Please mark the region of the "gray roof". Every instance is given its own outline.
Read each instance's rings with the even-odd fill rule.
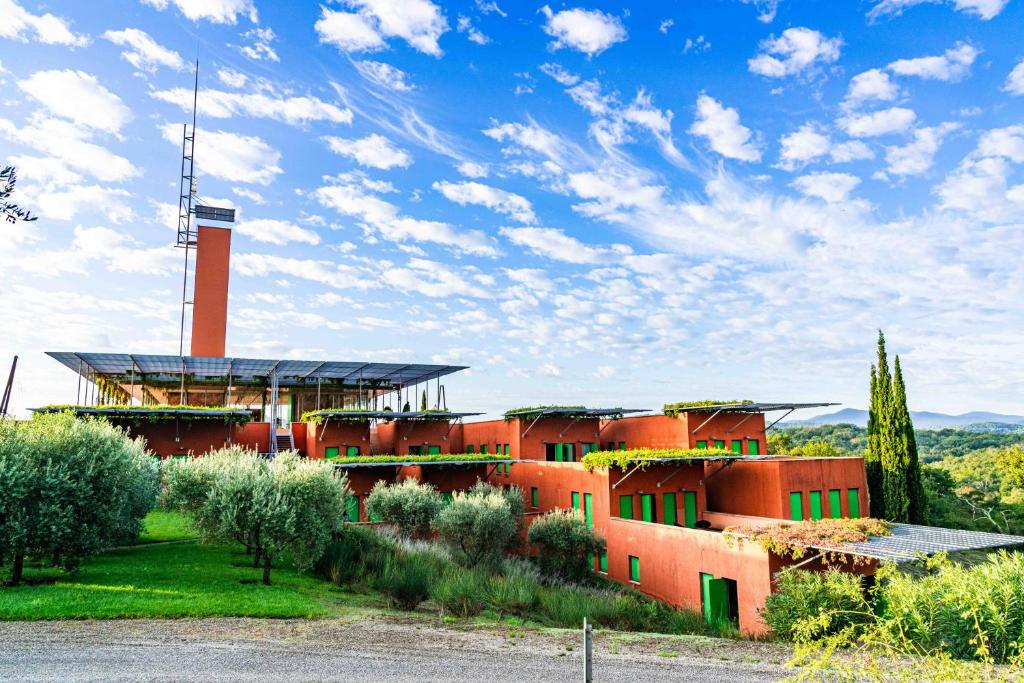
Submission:
[[[503,414],[505,418],[550,416],[555,417],[588,417],[597,418],[636,413],[649,412],[649,409],[603,408],[565,407],[537,407],[539,408],[512,410]]]
[[[1024,544],[1024,536],[1018,536],[994,533],[947,529],[935,527],[905,524],[893,524],[892,536],[872,536],[866,541],[833,548],[812,546],[819,550],[841,552],[881,560],[904,562],[916,559],[921,555],[931,555],[935,553],[994,548]]]
[[[182,371],[198,379],[208,381],[225,380],[230,376],[235,384],[264,383],[275,372],[281,386],[315,385],[318,379],[355,385],[373,383],[392,386],[406,386],[432,380],[465,369],[465,366],[389,363],[209,357],[112,353],[68,352],[45,352],[50,356],[70,369],[85,376],[91,373],[109,376],[124,376],[126,382],[129,374],[150,376],[145,380],[180,377]]]
[[[252,415],[251,411],[241,408],[207,408],[201,409],[168,407],[164,408],[110,407],[55,406],[46,406],[38,408],[31,408],[31,412],[44,413],[50,413],[71,411],[78,415],[99,415],[129,418],[134,416],[153,415],[177,415],[204,418],[215,418],[231,416]]]
[[[368,420],[375,419],[398,420],[448,420],[484,414],[477,412],[453,412],[436,410],[432,411],[384,411],[362,410],[338,410],[324,409],[309,413],[308,417],[320,417],[334,419]]]
[[[671,408],[673,404],[666,404],[665,409],[671,409],[678,413],[695,412],[725,412],[756,413],[832,406],[840,404],[829,402],[798,403],[778,402],[753,402],[751,403],[732,403],[675,408]]]

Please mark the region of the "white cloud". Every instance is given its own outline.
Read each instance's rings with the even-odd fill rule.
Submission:
[[[121,53],[122,57],[136,68],[151,73],[155,72],[161,66],[176,70],[184,69],[184,62],[181,56],[176,52],[159,44],[145,32],[139,29],[127,28],[119,31],[107,30],[102,37],[116,45],[129,48]]]
[[[1024,59],[1021,59],[1007,77],[1003,90],[1014,95],[1024,95]]]
[[[464,253],[495,257],[499,253],[489,238],[480,230],[460,231],[445,222],[418,219],[403,215],[397,206],[381,198],[378,193],[394,190],[389,184],[370,180],[355,174],[344,174],[330,180],[330,184],[319,188],[312,194],[319,203],[344,215],[356,218],[368,234],[378,234],[387,240],[401,244],[408,241],[437,243]]]
[[[314,231],[303,228],[291,222],[277,219],[253,219],[239,222],[233,227],[234,231],[258,241],[278,245],[284,245],[294,241],[314,245],[320,244],[320,236]]]
[[[776,16],[778,5],[782,0],[740,0],[744,4],[753,5],[758,12],[757,20],[761,22],[767,24],[772,22]]]
[[[613,264],[621,259],[621,254],[613,259],[616,252],[606,249],[596,248],[586,244],[556,228],[536,227],[512,228],[500,228],[500,233],[516,245],[526,247],[536,255],[572,264]]]
[[[745,161],[760,161],[761,152],[749,128],[742,125],[736,109],[723,107],[721,103],[707,95],[701,94],[697,100],[697,117],[688,130],[693,135],[706,138],[711,149],[724,156]]]
[[[999,14],[1010,0],[951,0],[955,10],[976,16],[984,20],[990,20]],[[873,20],[884,15],[901,15],[905,9],[921,4],[939,2],[943,0],[881,0],[868,13],[869,19]]]
[[[552,78],[561,85],[568,87],[574,86],[581,80],[579,76],[568,71],[559,64],[555,63],[544,63],[538,69]]]
[[[967,43],[959,43],[942,55],[898,60],[890,63],[887,68],[899,75],[906,76],[915,76],[920,78],[950,82],[959,81],[967,75],[980,50]]]
[[[326,121],[334,123],[351,123],[353,116],[352,111],[312,96],[276,96],[263,93],[241,93],[205,88],[200,90],[198,100],[199,115],[215,118],[228,118],[239,115],[277,120],[293,125],[300,125],[315,121]],[[151,92],[152,97],[181,107],[183,111],[191,111],[193,90],[181,87]]]
[[[32,148],[58,159],[66,166],[87,173],[100,180],[107,181],[122,181],[140,175],[141,171],[127,159],[91,142],[91,132],[66,121],[37,114],[32,116],[26,126],[19,128],[9,120],[0,118],[0,133],[12,141]]]
[[[321,42],[332,44],[347,52],[376,51],[387,47],[386,38],[401,38],[416,50],[435,57],[443,55],[438,40],[448,29],[448,24],[439,7],[429,0],[408,0],[398,3],[387,0],[346,0],[346,4],[357,11],[353,13],[322,8],[322,16],[314,25]]]
[[[34,15],[13,0],[0,0],[0,37],[27,42],[30,38],[44,44],[57,44],[78,47],[86,45],[89,41],[86,37],[72,32],[66,20],[50,13]]]
[[[412,90],[413,86],[407,81],[407,75],[404,71],[386,63],[368,60],[354,61],[354,65],[360,74],[365,78],[376,84],[395,91],[403,92]]]
[[[38,71],[18,84],[20,89],[41,103],[54,114],[93,129],[116,134],[132,117],[132,112],[119,97],[102,86],[94,76],[83,71],[67,70]]]
[[[531,224],[535,223],[537,219],[530,202],[525,197],[477,182],[470,181],[458,182],[439,181],[432,184],[433,188],[441,192],[447,199],[463,206],[469,204],[480,205],[507,216],[521,223]]]
[[[19,183],[19,190],[24,196],[26,205],[30,205],[36,214],[48,220],[58,220],[73,221],[81,214],[98,215],[113,223],[125,223],[134,220],[134,213],[129,202],[131,194],[126,190],[95,185],[73,184],[54,184],[40,188],[29,186],[21,188]],[[29,171],[31,166],[24,170]]]
[[[577,50],[592,57],[601,53],[617,43],[627,40],[627,32],[620,19],[612,15],[596,10],[588,10],[577,8],[554,12],[546,5],[539,10],[547,19],[543,31],[556,40],[548,44],[550,49],[555,50],[569,48]]]
[[[337,137],[328,137],[324,138],[331,152],[354,159],[362,166],[384,170],[396,167],[407,168],[412,162],[412,158],[403,150],[397,147],[388,139],[378,134],[372,134],[366,137],[358,139],[348,139]]]
[[[217,75],[220,81],[229,87],[238,88],[244,87],[248,81],[248,77],[244,74],[228,68],[223,68],[218,70]]]
[[[780,156],[778,166],[786,170],[793,170],[807,162],[828,154],[832,144],[828,136],[817,126],[811,123],[806,123],[796,131],[785,135],[780,138]]]
[[[224,131],[210,131],[199,129],[196,134],[197,144],[201,146],[202,153],[196,156],[197,171],[200,175],[207,174],[230,182],[249,183],[263,185],[269,185],[282,171],[279,165],[281,153],[256,136],[246,136]],[[166,140],[180,147],[182,128],[177,124],[166,124],[161,126],[162,134]]]
[[[468,39],[472,42],[479,45],[486,45],[490,43],[490,39],[472,24],[472,20],[468,17],[460,14],[457,21],[457,30],[461,33],[466,33]]]
[[[818,63],[826,64],[838,60],[842,43],[840,38],[827,38],[818,31],[804,27],[793,27],[785,30],[780,37],[763,40],[760,44],[761,53],[748,60],[748,67],[750,71],[767,77],[776,78],[799,74],[811,69]]]
[[[793,186],[806,196],[815,197],[830,203],[846,201],[849,195],[860,182],[859,178],[850,174],[826,172],[803,175],[793,181]]]
[[[874,158],[874,152],[863,142],[859,140],[852,140],[846,142],[835,144],[830,151],[830,155],[833,162],[842,163],[858,160],[870,159]]]
[[[237,196],[247,199],[255,204],[262,205],[266,203],[266,199],[260,193],[248,188],[232,187],[231,190]]]
[[[675,23],[673,19],[665,19],[660,22],[658,30],[663,34],[667,34],[669,30]]]
[[[487,164],[478,162],[465,161],[458,164],[457,169],[464,176],[476,179],[485,178],[489,175],[489,169]]]
[[[913,141],[904,146],[886,146],[886,153],[887,168],[886,173],[897,176],[919,175],[927,171],[933,164],[935,155],[945,137],[950,133],[959,128],[959,124],[948,122],[932,127],[920,128],[914,131]]]
[[[276,37],[272,29],[268,27],[264,28],[256,27],[243,34],[243,37],[249,39],[252,43],[240,47],[240,52],[245,56],[256,61],[260,61],[265,60],[279,63],[280,59],[276,52],[270,44]]]
[[[982,135],[974,154],[983,157],[1004,157],[1016,163],[1024,163],[1024,125],[1015,125],[1008,127],[988,130]]]
[[[344,264],[338,264],[327,260],[297,259],[268,254],[252,253],[240,253],[232,256],[232,269],[242,275],[265,278],[276,274],[303,279],[341,289],[369,289],[381,286],[368,272],[356,267]]]
[[[712,45],[705,37],[704,35],[700,35],[695,39],[687,38],[684,44],[683,53],[687,54],[691,52],[700,53],[705,52],[711,49]]]
[[[850,82],[844,104],[853,107],[867,101],[893,101],[899,94],[899,87],[892,81],[887,73],[879,69],[871,69],[855,76]]]
[[[1019,220],[1020,213],[1024,208],[1024,193],[1019,192],[1020,184],[1014,188],[1009,185],[1010,166],[1005,159],[996,156],[977,159],[967,158],[953,171],[948,174],[944,180],[935,190],[940,199],[942,208],[962,211],[974,220],[980,220],[992,223]]]
[[[258,22],[258,15],[252,0],[142,0],[142,2],[162,12],[172,3],[187,18],[194,22],[203,19],[216,23],[235,25],[240,15],[246,17],[252,22]]]
[[[413,258],[403,267],[390,268],[381,272],[381,279],[396,291],[408,293],[417,293],[431,297],[441,297],[464,296],[477,298],[488,296],[488,292],[482,289],[479,285],[471,283],[450,265],[420,258]]]
[[[838,120],[838,124],[850,135],[854,137],[874,137],[905,132],[916,121],[916,115],[914,111],[906,108],[898,107],[893,107],[888,109],[862,114],[850,114]]]

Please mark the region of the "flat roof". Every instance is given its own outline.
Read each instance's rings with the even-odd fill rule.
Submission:
[[[408,466],[453,465],[488,465],[494,463],[513,463],[520,462],[512,459],[485,459],[465,460],[454,459],[450,460],[442,460],[420,461],[415,460],[405,461],[361,462],[343,462],[345,463],[331,462],[336,467],[342,468],[363,467],[385,467]],[[356,455],[353,460],[358,457]]]
[[[1024,537],[997,533],[957,530],[925,526],[897,523],[892,526],[892,536],[872,536],[866,541],[833,547],[810,545],[806,547],[824,551],[846,553],[879,560],[905,562],[916,559],[921,555],[930,555],[940,552],[949,552],[986,549],[1024,544]]]
[[[504,413],[504,418],[550,416],[561,417],[593,417],[597,418],[636,413],[649,412],[649,409],[614,408],[590,408],[565,406],[567,407],[542,407],[511,410]]]
[[[839,403],[829,402],[799,403],[769,402],[753,402],[749,403],[728,403],[720,404],[687,406],[676,408],[671,404],[666,404],[664,408],[665,413],[671,411],[676,413],[695,412],[726,412],[755,413],[823,407],[839,405]]]
[[[43,413],[50,413],[72,411],[77,414],[122,416],[127,417],[143,415],[182,415],[211,418],[242,415],[251,416],[252,411],[242,408],[184,408],[166,407],[162,408],[106,407],[102,406],[98,407],[74,406],[45,406],[37,408],[30,408],[30,412]]]
[[[360,420],[383,419],[395,420],[412,419],[430,419],[434,420],[455,419],[484,414],[479,412],[454,412],[437,410],[433,411],[385,411],[363,410],[337,410],[325,409],[308,413],[308,417],[321,417],[339,419],[356,419]]]
[[[199,380],[213,381],[230,379],[234,384],[267,383],[271,375],[277,374],[280,386],[308,385],[324,379],[345,384],[411,385],[431,380],[466,369],[468,366],[277,359],[265,359],[85,352],[47,351],[47,355],[84,377],[92,374],[123,377],[126,383],[131,376],[148,382],[161,377],[181,376],[182,372]]]

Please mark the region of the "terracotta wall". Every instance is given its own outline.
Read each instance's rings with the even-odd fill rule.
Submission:
[[[702,519],[703,511],[707,508],[703,465],[700,461],[684,464],[652,465],[642,470],[637,470],[631,473],[610,467],[608,477],[609,495],[611,502],[610,515],[617,518],[620,513],[619,498],[624,495],[633,495],[633,507],[635,519],[641,519],[641,504],[640,495],[645,494],[655,494],[655,522],[664,523],[663,493],[697,492],[697,520]],[[681,495],[677,497],[677,521],[679,525],[684,525],[684,501]],[[611,488],[618,482],[617,488]]]
[[[362,455],[370,455],[370,423],[353,420],[329,420],[325,424],[307,423],[305,438],[305,452],[308,458],[323,459],[326,455],[326,448],[331,447],[338,447],[340,455],[345,455],[348,446],[358,446]],[[296,433],[295,438],[297,444],[299,439]]]
[[[218,420],[179,421],[177,426],[173,420],[155,422],[109,419],[111,423],[125,428],[132,437],[141,437],[145,439],[147,448],[155,454],[164,457],[187,454],[201,455],[232,443],[256,450],[265,451],[269,444],[269,424],[252,422],[244,426],[228,425]]]
[[[595,528],[604,531],[607,526],[609,507],[609,490],[607,469],[588,472],[578,463],[523,460],[512,464],[507,475],[504,471],[492,473],[488,479],[495,485],[517,485],[523,490],[526,512],[541,513],[557,508],[568,509],[572,508],[572,492],[580,492],[580,505],[582,509],[585,493],[591,493]],[[538,490],[539,505],[533,508],[531,490],[535,486]]]
[[[869,516],[868,496],[864,458],[856,457],[842,458],[787,458],[779,462],[781,504],[785,518],[789,518],[789,492],[801,492],[803,512],[806,520],[810,518],[809,492],[813,490],[822,491],[822,510],[825,517],[831,516],[829,501],[829,489],[840,489],[841,512],[844,517],[849,517],[848,489],[857,489],[861,517]]]
[[[778,464],[776,460],[762,461],[708,462],[705,467],[705,478],[707,493],[707,506],[709,510],[726,513],[777,518],[783,518],[783,511]]]
[[[199,226],[197,230],[197,238],[191,345],[191,355],[196,356],[224,357],[225,352],[227,317],[231,229]]]
[[[617,420],[603,420],[600,441],[602,449],[617,449],[623,441],[627,448],[688,448],[688,437],[685,420],[662,415],[625,417]]]
[[[521,459],[546,460],[546,444],[551,443],[571,443],[575,445],[575,459],[580,460],[582,451],[581,447],[582,443],[599,443],[600,422],[595,418],[582,419],[575,421],[571,418],[545,417],[535,421],[527,418],[509,420],[511,443],[518,443],[518,448],[513,445],[513,453]],[[525,431],[527,436],[522,436]]]
[[[489,453],[495,453],[499,444],[509,444],[509,451],[510,457],[519,457],[519,451],[518,434],[516,430],[516,421],[507,421],[503,419],[489,421],[466,423],[461,425],[463,450],[469,446],[473,447],[474,452],[479,453],[481,445],[487,445]]]
[[[295,448],[300,454],[305,455],[307,454],[307,423],[301,422],[291,422],[291,428]]]
[[[719,532],[612,518],[607,531],[609,576],[622,583],[635,586],[644,593],[679,607],[697,611],[702,607],[700,573],[708,573],[717,578],[727,578],[736,581],[740,630],[747,635],[763,635],[769,631],[758,614],[772,590],[771,565],[768,553],[753,543],[730,547]],[[630,581],[629,556],[639,557],[640,581],[637,585]]]
[[[401,455],[409,454],[409,446],[421,446],[425,455],[430,445],[439,446],[441,453],[463,453],[461,424],[438,420],[414,421],[379,422],[375,425],[380,452]]]

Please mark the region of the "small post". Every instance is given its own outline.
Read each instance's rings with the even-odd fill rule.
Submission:
[[[592,646],[592,628],[585,616],[583,624],[583,635],[584,641],[583,645],[584,667],[584,683],[593,683]]]

